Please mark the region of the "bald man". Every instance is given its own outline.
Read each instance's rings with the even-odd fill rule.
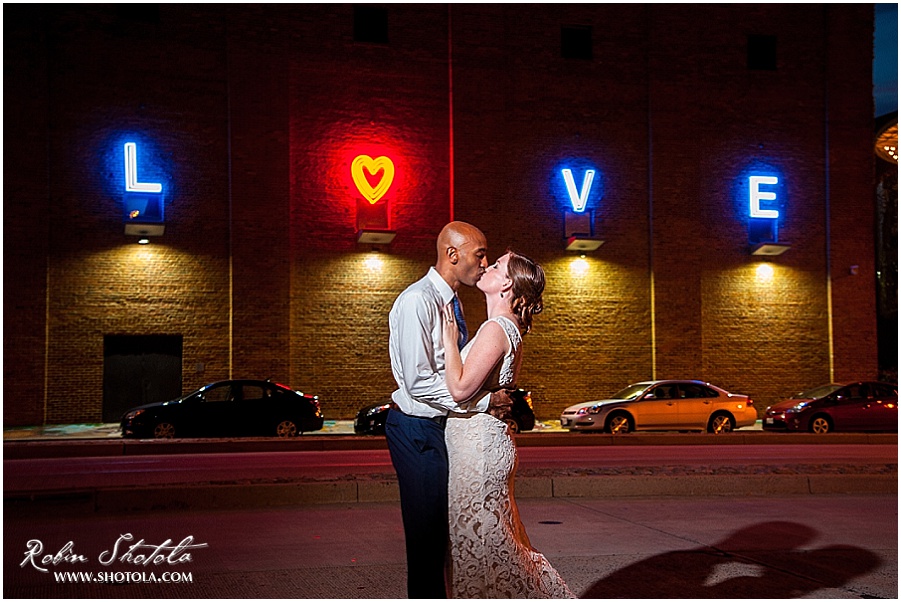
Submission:
[[[398,478],[405,535],[408,572],[408,597],[413,598],[446,598],[445,563],[448,544],[448,466],[444,430],[448,412],[462,412],[445,387],[445,364],[441,317],[445,307],[455,302],[460,285],[474,287],[487,267],[487,239],[479,229],[467,223],[456,221],[446,225],[437,238],[437,261],[424,277],[411,285],[398,296],[389,315],[389,349],[393,374],[399,388],[392,394],[393,406],[388,415],[385,427],[387,443]],[[491,395],[491,407],[510,407],[510,399],[503,391]],[[489,401],[482,399],[476,409],[480,411],[488,410]],[[458,311],[458,322],[462,320],[462,311]]]

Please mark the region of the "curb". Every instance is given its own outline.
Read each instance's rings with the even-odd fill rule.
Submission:
[[[4,460],[54,458],[183,454],[359,450],[388,449],[384,436],[330,435],[326,436],[304,436],[292,439],[262,438],[232,439],[129,440],[116,439],[74,440],[22,440],[4,441],[3,450]],[[719,445],[783,445],[800,444],[897,445],[898,434],[838,433],[819,435],[804,433],[777,433],[756,431],[746,433],[736,432],[728,435],[665,433],[637,433],[626,435],[613,435],[597,433],[523,433],[516,435],[516,444],[521,447],[550,446],[558,447],[569,446]]]
[[[256,508],[348,503],[399,502],[399,494],[396,479],[306,482],[211,484],[126,488],[102,488],[39,493],[10,493],[4,495],[4,511],[19,512],[77,511],[81,513],[106,513],[147,511]],[[516,481],[516,497],[521,498],[608,498],[702,496],[742,497],[853,494],[858,495],[897,494],[897,475],[877,474],[771,474],[767,475],[688,475],[519,477]]]

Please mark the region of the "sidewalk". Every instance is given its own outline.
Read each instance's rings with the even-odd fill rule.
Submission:
[[[546,555],[576,595],[585,598],[678,599],[897,598],[897,497],[885,496],[728,497],[529,499],[519,500],[520,513],[533,546]],[[39,520],[17,517],[15,512],[4,511],[4,598],[144,598],[228,598],[397,599],[407,596],[402,522],[398,503],[326,504],[275,509],[175,511],[112,515],[48,513]],[[120,560],[104,566],[98,562],[101,553],[111,549],[123,533],[154,547],[168,540],[178,543],[188,536],[203,547],[191,551],[191,562],[142,566]],[[54,554],[68,542],[85,561],[48,567],[48,573],[21,564],[28,540],[42,541],[45,553]],[[75,572],[107,575],[106,582],[58,583],[54,573]],[[157,583],[144,581],[172,570],[191,582]]]

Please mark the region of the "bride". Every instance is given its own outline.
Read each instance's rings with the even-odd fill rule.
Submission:
[[[517,456],[515,444],[506,424],[488,413],[473,412],[449,415],[445,431],[449,468],[450,587],[453,598],[571,598],[575,597],[545,557],[532,547],[520,518],[513,494]],[[545,277],[541,267],[524,256],[509,252],[487,269],[476,285],[485,294],[488,319],[461,352],[457,349],[458,329],[451,306],[445,309],[444,331],[447,388],[458,404],[470,399],[472,406],[491,391],[514,387],[521,362],[522,334],[530,332],[533,315],[541,311]]]

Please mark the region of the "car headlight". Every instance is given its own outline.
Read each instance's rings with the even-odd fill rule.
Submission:
[[[129,419],[127,420],[133,419],[141,414],[145,412],[145,409],[137,409],[139,410],[134,410],[129,412],[125,415],[125,419]]]
[[[802,410],[808,406],[808,402],[802,402],[797,404],[790,409],[793,411],[798,411]]]
[[[597,414],[601,412],[603,407],[599,406],[593,406],[589,408],[588,409],[588,413],[593,414]]]

